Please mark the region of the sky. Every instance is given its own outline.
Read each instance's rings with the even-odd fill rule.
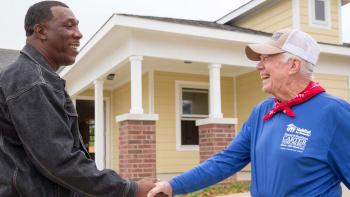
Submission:
[[[108,19],[114,13],[119,13],[141,15],[165,17],[188,19],[198,20],[215,21],[241,5],[250,0],[61,0],[71,8],[76,17],[80,22],[79,27],[84,36],[80,43],[82,47],[89,39]],[[13,49],[21,49],[25,43],[25,34],[23,26],[24,17],[27,9],[32,5],[40,0],[2,0],[0,4],[0,25],[1,29],[0,44],[0,48]],[[343,36],[344,42],[350,43],[350,4],[342,7],[343,27]]]

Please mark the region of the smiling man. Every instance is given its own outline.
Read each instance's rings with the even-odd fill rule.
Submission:
[[[261,44],[251,44],[246,47],[246,54],[249,59],[258,62],[256,68],[262,80],[262,90],[274,96],[259,103],[253,110],[238,135],[226,149],[210,158],[198,166],[176,177],[168,182],[164,181],[156,183],[156,187],[149,192],[148,197],[152,197],[159,192],[163,192],[169,195],[188,193],[198,190],[221,181],[237,172],[250,162],[252,167],[251,188],[251,195],[255,197],[272,197],[303,196],[314,197],[318,196],[327,197],[341,197],[340,181],[350,188],[350,105],[345,101],[330,95],[318,84],[312,81],[312,74],[320,53],[319,45],[311,36],[299,30],[284,29],[274,33],[269,41]]]
[[[61,66],[67,66],[73,64],[78,54],[78,49],[82,35],[78,27],[78,21],[67,5],[56,1],[42,1],[30,7],[25,18],[25,27],[27,39],[27,44],[21,51],[19,58],[0,73],[0,197],[7,197],[46,197],[58,196],[62,197],[85,196],[138,197],[145,196],[154,185],[153,180],[146,179],[135,182],[123,179],[113,171],[107,169],[99,171],[96,167],[95,162],[91,159],[82,142],[78,127],[77,113],[70,98],[65,90],[65,81],[59,77],[55,71]]]

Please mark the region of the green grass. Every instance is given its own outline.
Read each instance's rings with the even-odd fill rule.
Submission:
[[[219,184],[212,186],[200,191],[191,193],[186,195],[181,195],[181,197],[206,197],[221,196],[236,193],[248,192],[250,187],[250,182],[233,182],[225,185],[221,184]]]

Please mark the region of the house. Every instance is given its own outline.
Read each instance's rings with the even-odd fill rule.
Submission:
[[[15,61],[19,54],[19,51],[18,50],[4,49],[0,49],[0,70],[4,67],[10,64]]]
[[[112,168],[124,177],[131,178],[173,176],[191,168],[226,146],[239,130],[253,106],[268,96],[261,91],[261,81],[255,69],[255,64],[246,58],[243,48],[249,43],[258,43],[267,40],[275,30],[288,27],[298,28],[314,36],[321,45],[320,59],[315,71],[315,81],[320,82],[330,93],[349,101],[350,53],[350,45],[342,43],[340,7],[350,1],[330,0],[253,0],[214,22],[119,14],[113,14],[109,19],[82,48],[75,64],[62,70],[60,74],[66,81],[67,90],[74,100],[80,118],[83,137],[99,168]]]

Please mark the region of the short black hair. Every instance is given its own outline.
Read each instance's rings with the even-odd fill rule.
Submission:
[[[30,7],[27,12],[25,18],[24,26],[26,33],[27,37],[32,35],[34,31],[34,28],[35,24],[38,24],[46,21],[51,19],[53,17],[51,9],[52,7],[59,6],[69,8],[67,5],[61,2],[57,1],[43,1],[35,4]]]

